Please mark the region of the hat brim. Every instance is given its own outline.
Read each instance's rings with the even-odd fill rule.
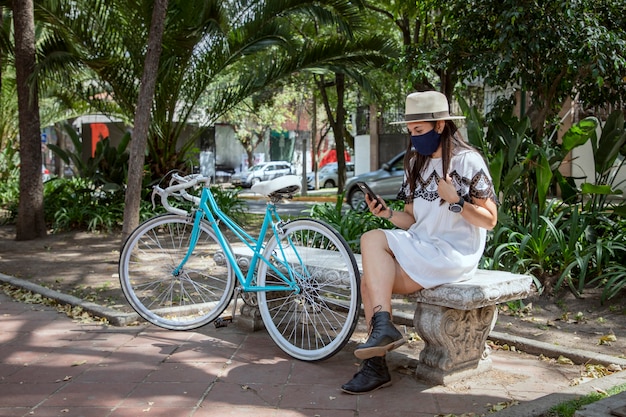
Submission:
[[[391,122],[388,124],[405,124],[413,122],[420,122],[446,120],[458,120],[465,119],[465,116],[445,116],[447,117],[437,118],[428,118],[416,120],[401,121]]]

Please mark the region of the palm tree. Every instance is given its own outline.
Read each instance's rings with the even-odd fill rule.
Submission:
[[[47,235],[44,217],[43,196],[43,188],[41,172],[42,160],[38,92],[37,84],[29,80],[35,72],[36,57],[35,50],[35,39],[34,8],[32,0],[13,2],[13,18],[15,30],[15,62],[19,115],[20,149],[20,158],[21,162],[19,188],[20,192],[16,232],[16,240],[30,240]]]
[[[326,68],[355,65],[370,65],[382,62],[388,45],[385,38],[372,38],[366,46],[353,44],[349,36],[317,40],[303,38],[292,23],[305,15],[314,18],[319,25],[332,25],[340,32],[350,34],[350,25],[359,15],[355,2],[340,0],[308,1],[285,0],[257,1],[177,1],[170,0],[152,110],[152,120],[147,140],[149,170],[154,178],[160,178],[172,169],[184,169],[195,138],[181,144],[180,138],[188,122],[213,123],[225,112],[244,99],[292,73],[305,70],[320,71]],[[95,0],[71,3],[49,0],[47,22],[55,24],[66,40],[70,52],[98,75],[98,84],[90,86],[110,95],[100,94],[104,102],[113,98],[129,120],[136,106],[152,4],[138,0]],[[200,108],[203,97],[208,97],[209,106]]]

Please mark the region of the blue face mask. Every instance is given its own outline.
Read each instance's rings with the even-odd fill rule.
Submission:
[[[411,135],[411,142],[416,151],[422,155],[426,156],[430,156],[436,151],[440,144],[441,140],[441,134],[437,133],[434,129],[422,135]]]

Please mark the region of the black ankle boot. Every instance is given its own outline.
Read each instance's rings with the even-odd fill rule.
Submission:
[[[366,359],[377,356],[382,356],[387,352],[397,348],[405,343],[403,336],[394,326],[389,312],[380,311],[374,314],[372,318],[371,328],[371,332],[367,341],[363,344],[357,346],[354,352],[355,356],[360,359]]]
[[[374,357],[363,361],[359,370],[348,383],[342,385],[341,389],[345,392],[351,394],[362,394],[391,385],[391,379],[384,356],[379,357]]]

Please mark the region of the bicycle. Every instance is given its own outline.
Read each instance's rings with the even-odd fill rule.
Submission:
[[[220,209],[209,186],[209,179],[197,175],[183,176],[173,174],[168,187],[154,186],[153,201],[157,194],[168,213],[156,216],[139,225],[128,237],[120,254],[119,277],[123,293],[135,311],[147,321],[160,327],[176,330],[190,330],[215,321],[232,302],[237,284],[237,293],[249,304],[255,299],[244,295],[255,294],[262,321],[274,342],[286,353],[295,358],[306,361],[317,361],[329,358],[343,348],[351,336],[357,323],[360,306],[360,274],[355,258],[344,238],[325,222],[308,218],[283,221],[277,212],[277,204],[285,198],[292,198],[300,189],[300,181],[297,176],[289,175],[253,185],[252,190],[268,198],[259,237],[253,237]],[[195,210],[189,211],[172,206],[167,199],[173,196],[192,202]],[[190,194],[187,190],[202,184],[200,197]],[[226,238],[225,230],[235,238],[233,244]],[[237,299],[235,295],[232,318],[236,315]]]

